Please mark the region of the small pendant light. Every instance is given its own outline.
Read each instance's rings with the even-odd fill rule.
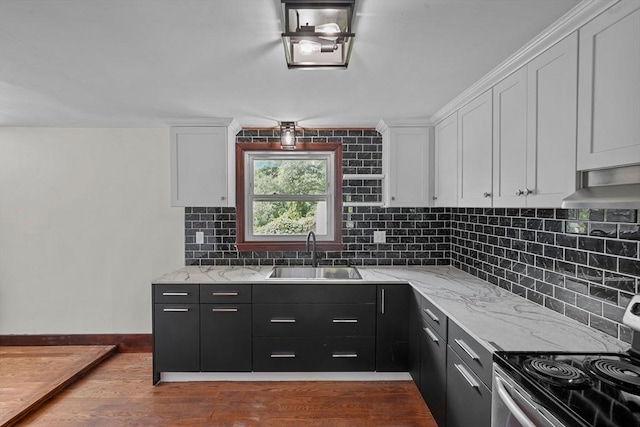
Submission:
[[[281,148],[284,150],[296,150],[295,122],[287,122],[280,122],[280,134]]]

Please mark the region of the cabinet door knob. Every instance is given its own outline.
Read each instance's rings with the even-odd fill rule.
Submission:
[[[391,200],[395,200],[395,196],[393,196],[392,195]]]
[[[491,197],[491,193],[489,192],[484,192],[483,194],[484,198],[486,198]]]
[[[221,196],[221,198],[219,198],[223,201],[227,199],[226,198],[225,196]]]
[[[525,188],[523,192],[524,195],[527,196],[533,193],[533,191],[526,188]]]
[[[519,189],[516,192],[516,196],[522,196],[524,194],[523,190]]]
[[[437,197],[435,196],[432,197],[433,200],[437,200]]]

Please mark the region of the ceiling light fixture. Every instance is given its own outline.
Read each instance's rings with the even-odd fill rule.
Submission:
[[[284,29],[282,36],[288,68],[319,69],[317,68],[347,68],[355,35],[352,31],[352,21],[355,5],[355,0],[281,0]]]
[[[295,122],[280,122],[280,133],[281,149],[286,150],[296,150]]]

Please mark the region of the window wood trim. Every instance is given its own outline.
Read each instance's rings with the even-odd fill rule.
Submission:
[[[241,252],[250,251],[306,251],[306,244],[305,240],[292,242],[274,241],[246,242],[245,237],[245,169],[244,154],[249,151],[268,151],[281,152],[280,143],[236,143],[236,249]],[[333,151],[335,164],[334,171],[334,196],[335,200],[334,207],[334,234],[332,240],[317,242],[317,249],[324,251],[342,251],[342,143],[297,143],[297,151]]]

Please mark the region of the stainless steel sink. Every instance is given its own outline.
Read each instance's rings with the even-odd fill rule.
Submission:
[[[267,279],[289,279],[287,280],[322,279],[345,280],[361,279],[361,275],[355,267],[274,267],[267,277]]]

